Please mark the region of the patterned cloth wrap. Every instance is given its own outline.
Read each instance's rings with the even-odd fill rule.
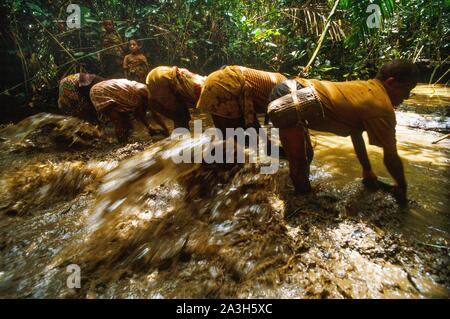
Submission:
[[[66,77],[61,80],[59,86],[59,90],[58,107],[64,114],[72,116],[79,116],[83,112],[90,109],[91,105],[88,97],[81,94],[80,91],[80,74],[78,73]]]
[[[142,90],[148,91],[145,85],[141,83],[124,79],[112,79],[101,82],[93,86],[90,92],[90,96],[93,104],[98,113],[102,113],[113,107],[116,112],[131,112],[144,105],[146,100],[142,94]]]
[[[124,52],[121,46],[120,46],[123,42],[121,37],[116,30],[112,32],[107,32],[103,33],[102,38],[102,45],[104,49],[109,48],[109,49],[102,52],[101,53],[102,56],[113,55],[111,56],[123,57],[124,53]]]
[[[73,101],[78,101],[80,97],[79,96],[79,73],[71,75],[70,75],[64,78],[60,81],[59,90],[59,99],[61,99]]]
[[[223,69],[214,72],[209,75],[206,80],[199,100],[197,105],[203,112],[225,118],[234,119],[243,118],[247,127],[254,125],[257,113],[266,113],[269,96],[271,91],[275,85],[286,79],[282,74],[256,70],[239,66],[228,66]]]
[[[173,84],[176,92],[185,98],[186,103],[191,107],[195,107],[206,79],[206,77],[193,73],[188,70],[184,68],[175,67],[175,76],[173,79]]]

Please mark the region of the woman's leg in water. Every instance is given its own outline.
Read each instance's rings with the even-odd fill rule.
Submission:
[[[215,127],[222,131],[224,140],[226,137],[226,128],[234,128],[232,129],[240,128],[244,128],[245,123],[244,118],[240,118],[232,119],[220,117],[221,116],[212,115],[213,122]],[[272,143],[275,143],[268,136],[266,131],[262,131],[261,137],[259,134],[261,126],[257,118],[254,123],[251,127],[255,129],[257,134],[258,148],[261,144],[259,142],[259,138],[262,138],[266,140],[267,155],[271,156],[272,147]],[[286,157],[284,150],[281,145],[279,148],[279,156]],[[248,147],[247,141],[245,146]]]
[[[155,133],[155,132],[151,127],[146,115],[145,108],[144,106],[139,106],[141,107],[136,108],[134,112],[134,117],[143,124],[146,128],[150,136],[151,135]]]
[[[290,175],[296,190],[301,193],[306,193],[311,191],[311,187],[309,179],[309,167],[310,163],[307,154],[307,148],[305,136],[305,129],[302,127],[294,127],[292,128],[280,129],[280,140],[289,162]]]
[[[131,124],[130,122],[128,113],[120,112],[114,110],[114,107],[111,107],[105,114],[110,118],[113,123],[115,130],[116,136],[119,142],[125,142],[127,141],[129,136],[129,132],[131,128]]]
[[[189,109],[185,103],[183,102],[178,98],[177,97],[178,105],[176,114],[174,114],[173,118],[174,124],[174,128],[185,128],[189,130],[189,123],[191,119],[191,117]]]
[[[306,148],[306,152],[308,163],[310,166],[314,156],[314,150],[311,141],[310,133],[306,127],[304,128],[305,136]],[[309,171],[308,170],[308,173],[309,175]],[[309,169],[309,167],[307,168]]]
[[[235,129],[239,127],[243,128],[244,126],[244,119],[242,118],[237,118],[233,119],[221,117],[222,116],[211,115],[213,120],[214,126],[220,130],[222,134],[224,139],[226,139],[226,128],[230,128]]]

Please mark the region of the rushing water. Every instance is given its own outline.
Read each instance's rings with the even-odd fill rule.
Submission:
[[[449,139],[436,144],[430,143],[448,129],[426,130],[407,124],[410,117],[420,117],[421,126],[434,125],[416,109],[407,108],[398,113],[399,123],[397,135],[399,152],[404,161],[409,187],[410,202],[407,208],[399,207],[389,194],[365,190],[361,183],[360,168],[349,139],[314,132],[315,154],[311,176],[314,193],[306,196],[296,195],[290,182],[286,162],[275,175],[260,175],[258,165],[227,165],[173,164],[169,155],[178,150],[187,150],[206,143],[201,139],[173,141],[157,137],[147,141],[145,131],[138,127],[130,144],[120,146],[104,139],[90,147],[75,150],[53,146],[37,147],[39,139],[5,151],[0,162],[2,193],[0,197],[0,297],[160,298],[225,297],[325,298],[449,297],[449,242],[450,226],[449,195]],[[382,163],[382,154],[377,147],[368,147],[373,169],[383,181],[392,183]],[[77,263],[81,270],[81,289],[68,288],[66,266]],[[442,117],[443,112],[432,115]]]
[[[91,140],[100,137],[100,132],[97,127],[73,117],[69,117],[46,113],[40,113],[29,117],[14,125],[4,128],[0,132],[0,137],[3,142],[1,148],[24,146],[29,145],[38,146],[42,146],[46,145],[50,142],[57,143],[62,143],[72,145],[74,144],[89,145]],[[36,137],[33,133],[39,132]],[[33,141],[33,138],[39,139]]]

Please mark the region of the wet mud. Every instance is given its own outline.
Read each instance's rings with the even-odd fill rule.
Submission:
[[[192,148],[194,143],[203,143],[198,138],[184,144],[157,136],[150,139],[142,128],[137,127],[129,144],[115,144],[111,127],[81,146],[51,138],[46,144],[29,138],[30,142],[13,143],[4,148],[0,161],[0,296],[6,298],[324,298],[450,298],[450,218],[448,192],[450,180],[448,175],[450,144],[446,141],[433,147],[430,142],[438,133],[402,127],[398,131],[399,153],[407,162],[406,169],[410,184],[409,207],[400,207],[392,196],[384,192],[367,190],[362,184],[358,164],[348,140],[313,131],[316,153],[311,176],[314,193],[307,195],[296,195],[289,179],[287,163],[283,160],[277,174],[261,175],[258,164],[234,165],[174,164],[164,151]],[[81,270],[81,288],[67,288],[67,265],[78,264]],[[381,179],[392,183],[383,169],[380,151],[369,146],[369,155]]]

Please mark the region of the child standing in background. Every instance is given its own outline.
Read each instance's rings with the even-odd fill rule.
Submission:
[[[121,68],[122,61],[124,54],[123,49],[121,45],[123,41],[120,35],[115,29],[114,22],[111,20],[103,20],[103,26],[105,30],[102,36],[101,40],[103,49],[111,48],[100,53],[100,57],[102,70],[102,76],[109,78],[122,78],[123,76]]]
[[[141,47],[137,41],[132,38],[129,42],[129,48],[130,54],[126,55],[123,62],[123,67],[125,76],[127,79],[139,82],[144,83],[148,72],[149,72],[149,68],[147,60],[145,56],[141,52]]]

